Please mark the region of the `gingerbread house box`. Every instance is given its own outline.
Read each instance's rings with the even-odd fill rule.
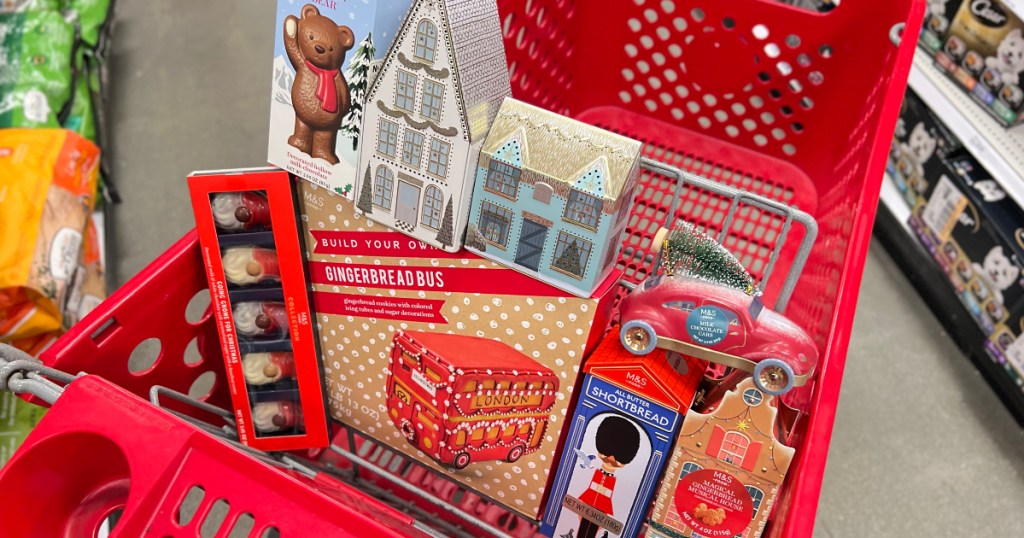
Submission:
[[[417,0],[412,6],[368,91],[362,129],[368,142],[361,147],[356,187],[358,211],[381,223],[451,253],[461,249],[472,187],[471,179],[479,150],[501,102],[511,91],[496,3],[492,0]]]
[[[637,183],[641,146],[638,142],[512,99],[505,99],[482,149],[477,169],[466,241],[467,248],[485,257],[581,297],[589,297],[613,268]]]
[[[758,390],[749,377],[723,396],[721,401],[711,406],[709,414],[689,413],[684,420],[652,513],[648,536],[663,538],[696,537],[730,537],[757,538],[763,531],[775,497],[789,467],[795,450],[777,441],[774,431],[777,410],[772,397]]]
[[[609,537],[632,538],[639,534],[649,507],[649,502],[669,457],[671,445],[683,416],[692,403],[708,363],[659,349],[643,357],[627,352],[619,343],[617,330],[613,327],[586,363],[582,392],[572,415],[561,460],[552,484],[541,524],[543,533],[548,536],[572,536],[576,538],[592,538],[605,531]]]

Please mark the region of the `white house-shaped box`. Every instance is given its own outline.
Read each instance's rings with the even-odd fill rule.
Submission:
[[[637,182],[641,143],[509,98],[504,101],[481,151],[476,176],[466,241],[469,250],[579,296],[589,297],[614,266]]]
[[[453,252],[461,249],[472,188],[472,178],[482,142],[502,101],[511,91],[496,3],[492,0],[415,0],[368,92],[363,128],[366,143],[361,146],[359,175],[356,185],[358,211],[379,222],[439,248]]]

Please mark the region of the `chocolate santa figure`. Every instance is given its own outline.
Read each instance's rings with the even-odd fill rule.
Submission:
[[[229,283],[240,285],[249,285],[264,282],[279,282],[281,277],[279,264],[276,251],[270,249],[258,247],[231,247],[224,250],[222,259],[225,277]]]
[[[596,459],[602,463],[595,471],[587,489],[578,496],[579,501],[588,504],[606,515],[613,516],[612,496],[614,492],[616,481],[615,472],[634,460],[639,449],[641,440],[637,427],[628,419],[615,415],[611,415],[604,419],[598,427],[595,437],[595,446],[598,453]],[[597,523],[582,517],[575,538],[595,538],[600,528]]]
[[[257,431],[263,433],[275,433],[294,428],[302,428],[302,414],[301,407],[295,402],[284,401],[282,402],[261,402],[254,405],[252,411],[253,423]]]
[[[264,385],[277,382],[285,378],[295,378],[295,364],[293,354],[289,352],[264,352],[262,353],[248,353],[243,356],[242,361],[243,372],[246,382],[251,385]]]
[[[284,304],[277,302],[268,302],[248,301],[237,303],[233,309],[233,317],[238,334],[250,337],[284,337],[287,333],[287,312]]]
[[[215,194],[210,202],[216,227],[223,231],[248,231],[258,229],[269,229],[271,224],[269,207],[267,199],[258,193],[245,191],[247,192],[232,192]]]

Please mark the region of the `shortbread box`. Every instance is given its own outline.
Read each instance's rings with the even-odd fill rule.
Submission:
[[[403,453],[475,491],[531,518],[538,518],[544,486],[557,463],[557,445],[584,356],[603,337],[621,274],[613,273],[591,298],[580,298],[465,251],[450,254],[355,214],[351,202],[304,182],[302,198],[310,272],[332,417]]]

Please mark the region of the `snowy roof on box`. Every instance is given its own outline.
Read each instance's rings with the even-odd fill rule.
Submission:
[[[639,159],[642,146],[639,142],[593,126],[507,97],[503,103],[481,150],[486,154],[603,198],[614,201],[620,197],[628,179]]]

